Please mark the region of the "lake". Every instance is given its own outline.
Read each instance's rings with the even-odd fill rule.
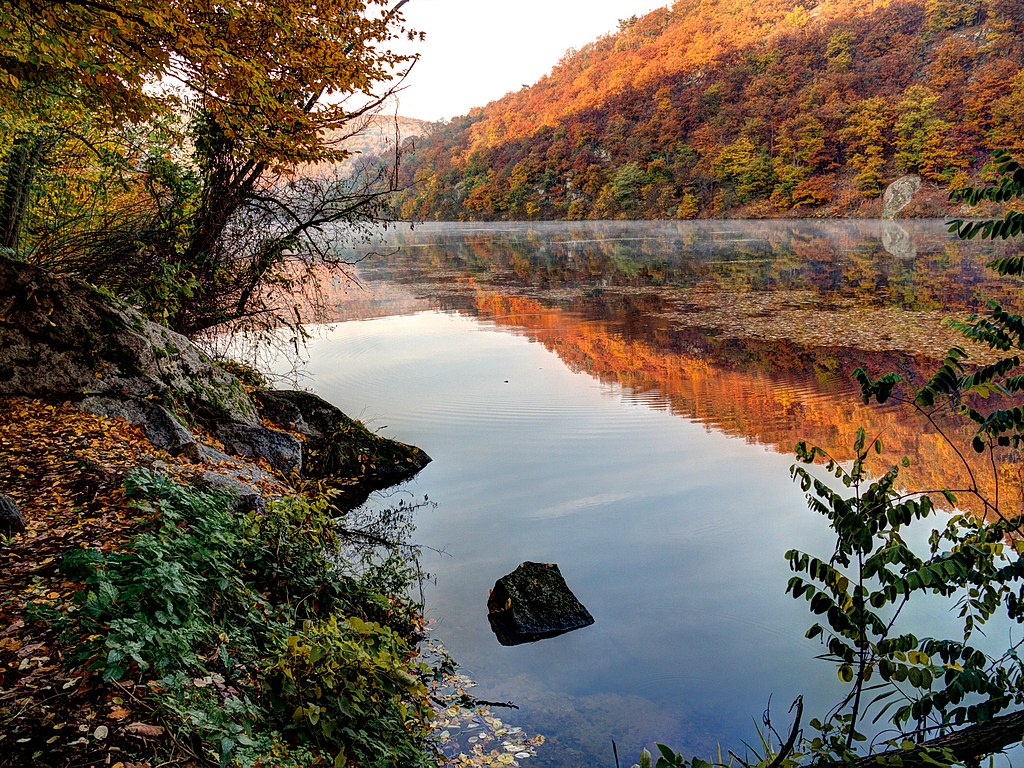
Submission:
[[[784,595],[789,572],[782,553],[793,546],[827,557],[833,540],[789,476],[794,444],[803,438],[847,459],[858,425],[883,439],[885,464],[910,456],[910,487],[955,483],[953,454],[933,428],[908,420],[901,409],[862,406],[849,373],[855,367],[919,378],[957,337],[941,326],[942,317],[1018,293],[1020,285],[994,278],[983,266],[1001,246],[958,243],[939,222],[664,222],[429,224],[387,231],[383,242],[349,250],[360,285],[333,282],[326,286],[333,324],[318,329],[305,354],[301,383],[389,437],[421,446],[434,461],[409,484],[371,498],[370,509],[430,497],[415,519],[422,566],[431,575],[423,593],[432,631],[477,685],[476,696],[519,706],[493,711],[506,723],[547,737],[543,748],[521,764],[540,766],[614,766],[613,739],[624,766],[657,740],[709,759],[759,742],[755,728],[769,704],[778,731],[788,730],[788,705],[803,692],[809,716],[822,713],[844,690],[832,666],[813,657],[823,648],[802,636],[812,620],[805,604]],[[499,644],[487,621],[486,600],[494,581],[526,560],[557,563],[573,591],[596,618],[592,626],[540,642],[510,647]],[[953,626],[948,617],[921,611],[909,617],[929,635]]]

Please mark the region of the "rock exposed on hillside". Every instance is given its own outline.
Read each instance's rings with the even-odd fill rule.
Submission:
[[[511,573],[497,580],[488,597],[488,619],[497,638],[502,645],[516,645],[556,636],[593,624],[594,618],[568,587],[556,564],[538,563],[526,561]]]
[[[55,278],[31,265],[0,257],[0,394],[16,394],[45,398],[76,399],[92,395],[173,400],[202,420],[238,422],[259,425],[256,408],[240,381],[214,364],[213,360],[185,337],[153,323],[128,306],[103,295],[83,281]]]
[[[10,497],[0,493],[0,535],[8,536],[12,534],[24,532],[26,528],[25,521],[16,502]]]
[[[302,446],[297,438],[285,432],[265,427],[231,422],[225,422],[216,426],[216,436],[230,453],[250,458],[264,458],[278,471],[285,475],[298,474],[302,471]]]
[[[224,491],[234,496],[233,510],[237,512],[263,511],[269,498],[261,488],[278,485],[276,478],[248,461],[242,460],[205,445],[199,445],[199,453],[202,461],[216,468],[203,472],[199,479],[199,483],[210,489]]]
[[[78,405],[81,409],[97,415],[113,418],[121,418],[141,426],[147,438],[155,447],[174,455],[183,455],[194,458],[199,456],[198,442],[190,430],[167,409],[155,402],[149,400],[131,399],[99,395],[95,395],[84,398]]]
[[[892,219],[912,201],[913,197],[921,187],[922,181],[920,176],[908,174],[893,181],[884,191],[882,219]]]
[[[261,492],[254,487],[232,475],[221,472],[206,471],[199,478],[201,484],[210,489],[230,493],[234,500],[230,509],[235,513],[244,514],[252,511],[263,512],[266,507],[266,500]]]

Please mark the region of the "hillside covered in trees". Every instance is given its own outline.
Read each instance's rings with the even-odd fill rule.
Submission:
[[[407,146],[397,212],[406,218],[448,220],[472,219],[689,218],[712,216],[879,215],[885,184],[903,173],[919,173],[926,187],[908,212],[921,216],[947,213],[946,192],[980,172],[991,148],[1024,149],[1018,122],[1024,103],[1024,2],[1020,0],[821,0],[679,0],[669,7],[620,22],[618,30],[576,51],[572,50],[538,83],[441,125]]]

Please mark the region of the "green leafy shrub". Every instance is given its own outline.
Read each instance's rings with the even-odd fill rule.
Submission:
[[[92,640],[83,652],[106,681],[131,677],[150,681],[153,703],[192,750],[224,765],[429,765],[427,692],[419,677],[429,670],[417,661],[408,615],[414,610],[398,593],[382,594],[374,589],[375,582],[408,589],[409,569],[382,574],[363,566],[358,574],[339,554],[340,544],[327,500],[288,499],[271,502],[265,514],[232,515],[227,495],[186,487],[158,474],[137,472],[126,482],[126,492],[150,522],[124,552],[73,551],[61,563],[65,574],[85,582],[80,609],[73,619]],[[386,623],[366,621],[371,615]]]
[[[325,620],[306,622],[301,632],[288,638],[286,651],[269,671],[269,697],[276,713],[293,721],[284,731],[301,743],[308,740],[335,753],[337,765],[354,760],[359,766],[425,766],[433,764],[432,756],[422,749],[429,732],[427,724],[432,712],[427,705],[427,690],[419,676],[412,674],[408,665],[413,654],[407,642],[388,628],[353,617],[343,620],[331,616]]]
[[[800,715],[798,710],[790,743],[773,755],[769,749],[757,764],[774,768],[802,765],[979,765],[982,758],[1018,743],[1024,730],[1024,662],[1019,639],[994,656],[971,642],[984,623],[1003,610],[1010,621],[1024,624],[1024,522],[1018,492],[999,494],[999,466],[1006,458],[1017,458],[1024,443],[1024,408],[1019,404],[1024,387],[1024,316],[991,301],[986,311],[949,324],[971,343],[987,348],[989,362],[970,368],[965,348],[952,347],[932,377],[914,393],[901,393],[902,377],[892,372],[873,380],[862,368],[854,371],[864,403],[896,401],[910,406],[943,436],[940,416],[959,418],[973,424],[972,449],[986,456],[996,481],[991,495],[986,494],[961,448],[946,437],[968,479],[956,493],[971,496],[985,513],[974,517],[958,513],[955,493],[939,488],[914,491],[898,488],[899,467],[893,466],[877,477],[865,469],[871,452],[881,453],[880,443],[859,430],[854,443],[854,461],[845,463],[801,442],[797,447],[797,461],[807,465],[820,458],[837,482],[823,479],[799,464],[791,472],[806,494],[809,507],[825,517],[835,535],[835,550],[822,558],[793,549],[785,555],[794,574],[786,589],[794,598],[806,600],[816,619],[805,635],[818,640],[849,691],[829,712],[808,722],[815,734],[796,744]],[[961,620],[962,633],[954,638],[920,638],[901,628],[900,617],[907,603],[929,596],[946,600]],[[1003,203],[1024,199],[1024,166],[1002,150],[993,154],[997,181],[986,187],[955,189],[950,198],[974,205],[983,201]],[[1001,219],[951,221],[948,228],[962,238],[1005,239],[1024,236],[1024,213],[1010,209]],[[926,548],[912,546],[906,529],[936,518],[936,502],[944,499],[954,512],[930,532]],[[868,730],[886,716],[893,727],[881,753],[863,756]],[[1024,257],[1016,255],[994,260],[988,266],[1004,277],[1024,278]],[[662,746],[657,766],[702,766],[698,757],[689,762]],[[649,766],[652,758],[646,753],[639,764]]]

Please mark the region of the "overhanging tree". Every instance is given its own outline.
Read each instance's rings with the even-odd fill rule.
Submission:
[[[289,203],[280,192],[294,187],[304,167],[341,160],[348,154],[336,141],[357,130],[394,88],[415,58],[393,50],[399,36],[417,36],[405,27],[400,9],[408,0],[327,0],[311,4],[285,0],[206,2],[79,2],[48,4],[16,0],[3,3],[5,55],[0,56],[0,77],[9,88],[0,104],[5,136],[0,145],[7,157],[3,178],[8,190],[0,214],[6,247],[26,253],[25,223],[47,154],[32,151],[43,135],[56,146],[75,137],[74,120],[54,121],[50,115],[83,108],[94,123],[151,127],[158,116],[177,115],[177,140],[112,157],[94,153],[91,166],[119,165],[118,180],[149,195],[150,217],[111,232],[80,227],[71,240],[48,242],[37,258],[92,264],[92,278],[144,299],[171,290],[157,312],[172,326],[191,334],[226,321],[275,314],[259,302],[261,283],[284,276],[282,255],[320,253],[307,235],[338,221],[358,220],[380,193],[380,187],[345,187],[319,172],[318,204],[302,207]],[[245,224],[266,221],[268,207],[277,210],[278,225],[263,233],[258,248]],[[76,137],[88,147],[93,137]]]

